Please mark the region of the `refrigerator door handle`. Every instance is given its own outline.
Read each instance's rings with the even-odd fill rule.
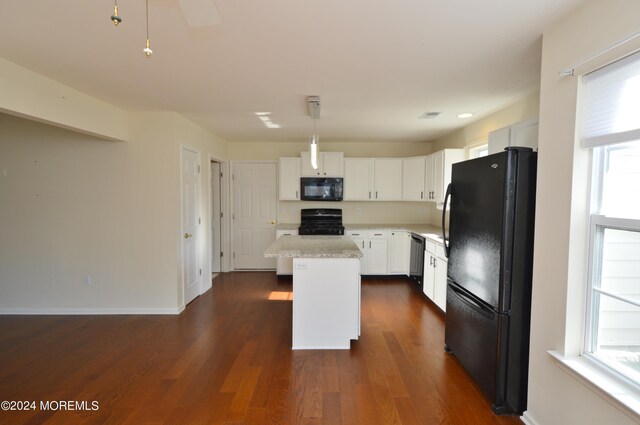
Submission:
[[[442,232],[445,255],[448,259],[450,252],[450,245],[446,236],[445,225],[445,219],[447,208],[447,204],[451,194],[451,183],[449,183],[446,190],[443,207],[442,214]]]
[[[463,302],[474,310],[487,318],[492,320],[494,316],[494,312],[489,308],[482,305],[467,295],[455,286],[456,285],[448,284],[454,294]]]

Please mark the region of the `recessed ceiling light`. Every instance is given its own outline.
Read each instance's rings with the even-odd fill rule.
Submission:
[[[255,112],[255,115],[260,116],[267,116],[271,114],[270,112]]]
[[[474,115],[471,113],[462,113],[458,115],[457,114],[457,118],[462,119],[464,119],[472,117]]]

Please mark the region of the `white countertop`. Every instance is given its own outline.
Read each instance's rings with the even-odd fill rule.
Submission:
[[[392,224],[386,223],[384,224],[378,223],[372,224],[344,224],[345,230],[373,230],[406,231],[416,233],[432,240],[437,243],[443,244],[442,235],[442,231],[440,227],[427,224]],[[297,230],[300,224],[292,223],[282,223],[277,225],[277,230]]]
[[[306,236],[284,235],[276,240],[264,253],[264,257],[284,257],[307,258],[358,258],[362,257],[362,252],[349,236]]]

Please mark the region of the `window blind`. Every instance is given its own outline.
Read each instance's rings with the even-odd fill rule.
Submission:
[[[583,76],[583,93],[584,99],[582,145],[587,148],[640,139],[640,51]]]

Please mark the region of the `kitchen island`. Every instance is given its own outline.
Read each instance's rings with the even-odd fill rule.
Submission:
[[[277,239],[263,254],[267,257],[293,258],[293,315],[292,349],[349,349],[351,339],[358,339],[360,332],[360,259],[363,254],[351,238],[343,236],[302,236],[286,235]]]

